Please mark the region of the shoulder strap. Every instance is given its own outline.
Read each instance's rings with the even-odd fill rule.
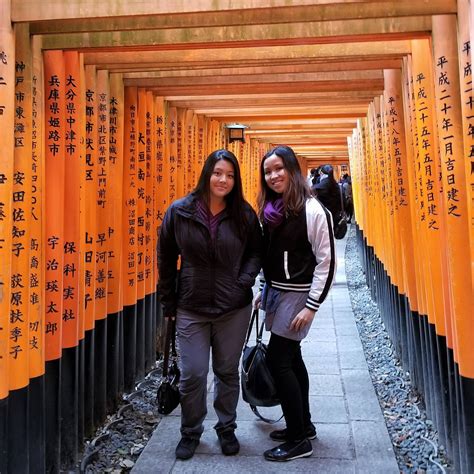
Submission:
[[[175,336],[176,338],[175,331],[176,323],[175,318],[165,318],[166,324],[166,335],[165,342],[163,363],[162,372],[163,377],[166,377],[168,375],[170,352],[171,347],[171,356],[176,358]]]
[[[252,331],[254,320],[256,323],[256,327],[258,331],[258,309],[256,309],[254,308],[252,312],[251,318],[249,324],[245,341],[245,345],[247,345]]]
[[[264,318],[259,326],[259,310],[257,309],[253,309],[252,315],[249,324],[245,341],[245,345],[247,345],[253,328],[253,324],[255,321],[256,335],[256,341],[258,342],[262,340],[263,331],[264,327]]]
[[[261,414],[258,409],[255,405],[250,404],[250,408],[251,408],[255,415],[263,421],[270,424],[274,424],[278,422],[282,419],[284,415],[282,414],[279,419],[271,419],[267,418],[262,415]]]

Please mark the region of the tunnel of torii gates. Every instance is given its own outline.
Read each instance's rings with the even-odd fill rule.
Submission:
[[[467,0],[349,2],[330,0],[313,2],[274,0],[270,6],[259,0],[165,2],[53,0],[0,0],[0,473],[55,472],[78,461],[84,441],[154,364],[160,348],[160,317],[156,252],[157,231],[168,204],[192,190],[205,158],[212,151],[226,146],[237,155],[241,166],[246,199],[255,206],[261,156],[276,144],[289,144],[297,152],[303,171],[331,162],[339,175],[348,171],[352,177],[358,243],[366,277],[402,363],[419,390],[457,472],[474,472],[474,320],[472,285],[474,113],[472,96],[471,45],[473,8]],[[245,141],[228,142],[228,124],[245,124]]]

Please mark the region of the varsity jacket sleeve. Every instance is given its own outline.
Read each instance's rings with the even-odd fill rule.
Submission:
[[[254,284],[257,276],[261,268],[262,248],[262,230],[255,212],[250,207],[249,212],[249,233],[242,263],[237,283],[245,288],[251,288]]]
[[[174,214],[172,205],[165,214],[160,230],[158,244],[158,259],[159,281],[159,290],[164,316],[175,316],[177,308],[177,265],[179,253],[179,249],[176,241],[174,229]]]
[[[334,281],[336,272],[336,258],[332,219],[330,212],[322,206],[318,200],[312,198],[307,201],[306,208],[306,213],[308,236],[309,241],[316,259],[316,266],[313,273],[313,278],[311,287],[306,304],[307,308],[317,311],[319,307],[325,299]]]

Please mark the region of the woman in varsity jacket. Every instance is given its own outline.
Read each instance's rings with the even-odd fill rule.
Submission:
[[[286,461],[312,455],[312,445],[310,440],[316,438],[316,430],[311,421],[309,406],[309,379],[301,352],[300,343],[307,335],[318,308],[326,297],[333,282],[336,270],[336,258],[331,215],[311,193],[292,148],[285,146],[278,146],[264,156],[260,168],[261,191],[259,197],[259,215],[264,231],[264,240],[262,292],[256,296],[255,304],[266,311],[266,328],[271,331],[267,355],[267,362],[274,377],[286,424],[286,429],[270,432],[270,438],[284,443],[264,452],[264,458],[270,461]]]

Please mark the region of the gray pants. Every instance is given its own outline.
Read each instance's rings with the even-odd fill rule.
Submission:
[[[204,429],[203,422],[207,413],[206,397],[210,350],[212,350],[212,366],[214,374],[214,407],[219,421],[214,427],[218,433],[236,428],[236,411],[239,395],[239,362],[251,313],[251,304],[245,307],[220,316],[197,314],[187,311],[177,309],[177,336],[179,347],[181,376],[180,380],[181,408],[181,432],[183,436],[199,439]]]

